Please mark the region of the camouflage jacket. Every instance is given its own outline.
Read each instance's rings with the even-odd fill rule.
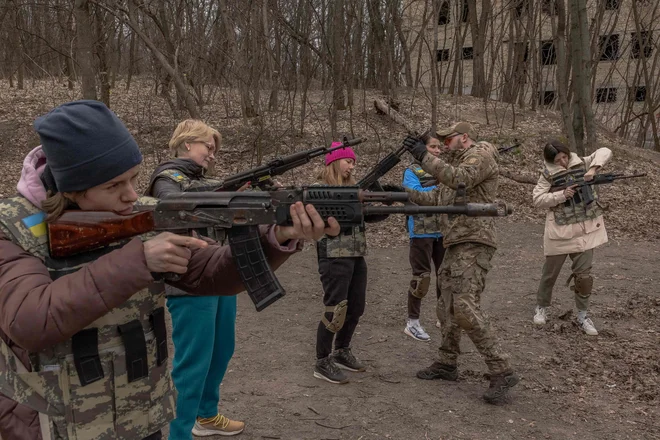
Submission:
[[[486,142],[478,142],[466,149],[457,151],[450,155],[450,164],[441,159],[427,154],[422,163],[422,168],[438,181],[438,188],[428,192],[409,191],[412,201],[421,205],[440,206],[453,204],[456,197],[456,190],[459,183],[465,183],[467,202],[476,203],[494,203],[497,196],[499,171],[497,161],[500,155],[494,146]],[[461,215],[447,215],[448,224],[444,234],[444,243],[445,247],[461,243],[474,242],[496,247],[496,237],[494,220],[489,217],[469,217]]]

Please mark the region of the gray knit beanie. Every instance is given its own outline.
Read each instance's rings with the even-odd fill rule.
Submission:
[[[122,174],[142,162],[142,155],[135,140],[126,127],[112,111],[100,101],[82,100],[60,105],[45,115],[36,119],[34,127],[41,139],[42,147],[47,159],[47,164],[55,181],[58,191],[63,192],[82,191],[106,182]]]

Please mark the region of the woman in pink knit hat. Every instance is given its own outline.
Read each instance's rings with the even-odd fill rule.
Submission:
[[[351,353],[350,342],[365,308],[367,277],[367,268],[364,256],[366,252],[366,242],[364,224],[359,226],[344,228],[337,237],[324,236],[317,244],[319,271],[324,293],[323,300],[325,311],[318,326],[316,347],[317,359],[314,371],[314,377],[338,384],[348,383],[348,378],[341,369],[362,373],[367,368]],[[325,156],[325,166],[319,177],[318,185],[341,186],[357,185],[353,175],[356,159],[354,151],[348,147],[334,150]],[[340,147],[342,142],[332,142],[332,147]]]

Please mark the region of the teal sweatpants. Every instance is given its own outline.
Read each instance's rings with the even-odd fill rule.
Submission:
[[[172,318],[172,337],[175,350],[173,362],[172,378],[178,394],[176,402],[176,417],[170,424],[170,440],[192,440],[192,429],[197,417],[208,418],[217,415],[220,395],[219,389],[229,362],[234,352],[235,342],[236,296],[170,296],[167,300],[167,305]]]

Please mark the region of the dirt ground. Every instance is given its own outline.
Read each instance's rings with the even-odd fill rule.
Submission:
[[[542,226],[501,221],[500,246],[488,279],[483,305],[522,379],[505,406],[489,406],[480,399],[487,385],[485,365],[469,340],[463,337],[459,382],[417,380],[414,373],[434,360],[441,333],[435,326],[434,300],[430,294],[423,303],[422,322],[432,338],[431,343],[416,342],[403,333],[406,312],[405,291],[410,276],[406,247],[371,249],[368,257],[369,277],[367,309],[354,337],[354,353],[369,366],[366,373],[350,373],[350,384],[332,385],[313,377],[315,333],[321,309],[321,287],[317,273],[315,250],[310,246],[287,262],[277,273],[288,295],[258,314],[245,294],[239,298],[236,351],[221,389],[221,413],[247,422],[244,439],[659,439],[658,400],[660,377],[660,294],[658,290],[660,250],[656,244],[640,242],[611,242],[597,251],[594,264],[595,288],[592,317],[601,335],[586,338],[573,323],[574,315],[558,318],[573,307],[572,295],[563,284],[569,272],[567,263],[556,288],[549,324],[539,329],[531,323],[542,262]]]

